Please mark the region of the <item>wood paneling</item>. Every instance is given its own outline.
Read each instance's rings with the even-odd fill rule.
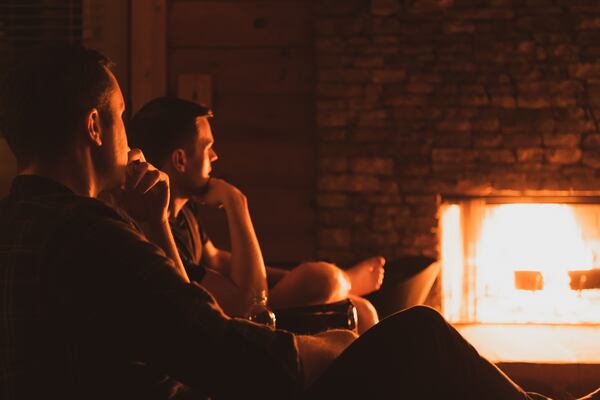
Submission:
[[[118,81],[129,108],[130,93],[129,88],[129,29],[130,25],[129,2],[120,0],[87,0],[82,3],[82,15],[83,25],[82,40],[84,46],[97,50],[111,59],[115,64],[113,72]]]
[[[5,196],[9,191],[12,180],[16,174],[17,169],[16,166],[16,160],[14,156],[10,150],[5,140],[0,138],[0,198]]]
[[[284,233],[301,232],[306,233],[307,221],[311,223],[314,218],[311,205],[312,197],[310,190],[300,189],[291,189],[267,187],[254,187],[246,185],[242,188],[247,197],[253,220],[256,227],[260,227],[264,230],[279,234]],[[213,216],[209,218],[218,218],[219,214],[224,217],[224,211],[220,210],[212,210],[206,207],[202,207],[201,215],[215,214],[217,217]],[[262,218],[255,218],[256,213],[265,217]],[[216,230],[213,226],[206,229],[211,229]]]
[[[248,197],[253,219],[265,259],[273,261],[291,261],[309,259],[314,256],[314,210],[312,206],[315,180],[314,75],[312,1],[272,0],[169,0],[168,4],[167,37],[168,94],[176,95],[185,88],[178,87],[180,76],[186,75],[192,83],[194,75],[210,80],[212,107],[216,115],[211,121],[215,138],[215,149],[221,158],[215,165],[215,174],[238,186]],[[202,210],[203,223],[217,245],[228,247],[228,231],[224,212],[216,210]]]
[[[312,94],[313,66],[305,61],[311,59],[313,51],[309,46],[301,48],[247,48],[225,49],[221,48],[199,49],[174,49],[169,56],[169,88],[177,88],[177,75],[187,73],[204,73],[212,75],[214,88],[221,94]]]
[[[313,140],[314,108],[310,101],[312,96],[288,96],[284,95],[274,96],[228,95],[215,94],[213,105],[215,116],[212,121],[216,137],[223,141],[244,140],[261,141],[286,141],[300,143],[309,143]]]
[[[155,97],[165,95],[166,91],[166,16],[167,0],[131,0],[131,7],[131,106],[134,113],[145,103]]]
[[[241,188],[247,196],[254,226],[266,260],[273,261],[294,261],[312,258],[314,246],[314,238],[313,234],[314,216],[312,205],[312,190],[280,189],[269,187],[257,187],[245,186]],[[215,244],[221,248],[230,249],[226,217],[224,211],[201,207],[200,212],[201,220],[207,232]]]
[[[169,29],[168,36],[169,46],[173,48],[184,47],[255,47],[274,46],[286,47],[295,46],[310,46],[312,42],[312,13],[311,8],[306,1],[273,0],[269,1],[230,1],[226,0],[210,1],[172,1],[168,16],[169,22]]]
[[[240,141],[230,142],[220,142],[215,142],[215,149],[220,158],[214,165],[216,175],[241,186],[257,186],[265,188],[312,189],[314,182],[313,176],[315,172],[313,149],[308,146],[300,146],[294,143],[282,143],[271,142],[267,144],[260,142],[244,142]]]

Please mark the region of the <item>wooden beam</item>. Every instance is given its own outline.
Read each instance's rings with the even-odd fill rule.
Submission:
[[[131,0],[131,72],[132,114],[136,111],[145,103],[155,97],[165,95],[166,89],[166,0]]]
[[[129,6],[128,2],[120,0],[86,0],[82,2],[82,12],[83,28],[82,41],[85,46],[99,51],[110,58],[116,64],[113,71],[119,83],[127,102],[129,99],[129,18]]]

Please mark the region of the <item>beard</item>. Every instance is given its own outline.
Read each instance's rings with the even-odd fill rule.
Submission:
[[[118,189],[124,186],[126,178],[126,165],[122,165],[121,162],[122,162],[114,151],[110,146],[104,146],[94,154],[96,172],[98,176],[103,184],[102,190],[113,190]]]
[[[191,198],[200,197],[206,194],[210,187],[210,183],[211,177],[209,176],[208,178],[204,178],[200,183],[196,182],[192,183],[191,182],[187,184],[185,190],[187,197]]]

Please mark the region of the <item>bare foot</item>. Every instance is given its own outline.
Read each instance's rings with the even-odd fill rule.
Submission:
[[[350,293],[359,296],[365,295],[379,289],[383,281],[385,259],[382,257],[373,257],[365,260],[345,271],[349,278],[351,285]]]

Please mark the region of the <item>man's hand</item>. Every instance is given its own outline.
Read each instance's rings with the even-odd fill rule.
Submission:
[[[333,362],[358,336],[353,331],[337,329],[323,332],[315,335],[309,336],[300,335],[296,336],[296,340],[298,347],[300,357],[304,366],[305,388],[308,388]]]
[[[129,153],[129,159],[126,171],[126,178],[123,199],[124,206],[127,212],[135,219],[139,222],[146,223],[160,223],[168,221],[168,209],[170,192],[168,175],[157,169],[146,161],[140,149],[132,149]]]
[[[207,192],[203,195],[195,198],[200,203],[208,206],[217,207],[227,207],[237,202],[245,203],[246,199],[245,195],[236,187],[221,179],[215,178],[211,178],[207,184],[208,186]]]
[[[351,344],[358,338],[358,334],[353,331],[344,329],[333,329],[329,330],[315,334],[314,336],[322,339],[326,340],[332,352],[337,353],[336,358]]]

